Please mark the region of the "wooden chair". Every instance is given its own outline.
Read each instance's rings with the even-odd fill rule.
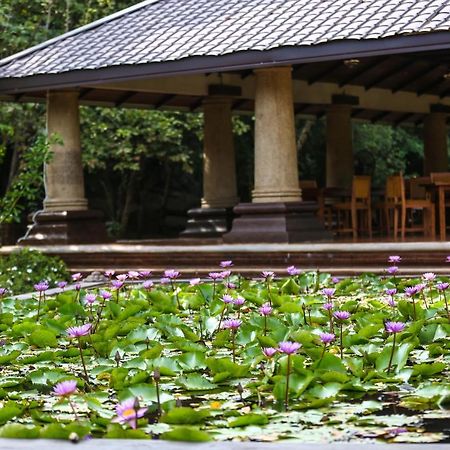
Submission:
[[[372,238],[372,221],[371,198],[371,176],[353,176],[351,200],[334,204],[333,209],[337,214],[337,233],[342,233],[351,232],[354,240],[357,239],[359,229],[368,231],[369,238]],[[361,227],[359,227],[359,217],[361,220]],[[342,213],[344,216],[344,221],[342,221]]]
[[[432,172],[430,175],[430,183],[435,185],[436,200],[438,204],[439,208],[439,231],[441,239],[445,239],[447,229],[448,229],[447,223],[445,215],[447,210],[450,206],[450,188],[447,186],[450,186],[450,172]]]
[[[427,194],[424,185],[427,179],[421,178],[414,178],[409,180],[410,190],[410,196],[406,199],[405,181],[402,175],[400,174],[389,177],[386,183],[385,216],[389,231],[391,227],[391,213],[393,213],[394,238],[397,239],[400,225],[400,231],[402,240],[404,240],[407,232],[420,232],[431,239],[435,239],[435,206]],[[416,221],[416,214],[419,210],[423,216],[420,225]]]
[[[399,215],[401,211],[402,197],[402,189],[401,185],[402,181],[402,177],[397,175],[387,176],[385,187],[385,197],[383,202],[378,203],[376,207],[382,210],[384,219],[383,224],[386,228],[387,237],[391,235],[392,226],[394,229],[394,236],[397,240],[399,221]]]
[[[319,191],[318,187],[317,182],[316,180],[300,180],[299,182],[299,186],[301,190],[302,194],[302,199],[308,201],[317,201]]]

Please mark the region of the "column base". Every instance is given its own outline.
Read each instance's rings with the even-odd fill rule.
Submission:
[[[195,208],[188,211],[188,219],[186,229],[180,233],[180,237],[219,237],[230,230],[233,218],[233,208]]]
[[[223,236],[223,242],[228,243],[255,243],[259,242],[276,243],[289,243],[311,241],[319,241],[332,240],[331,233],[325,230],[324,226],[317,217],[317,203],[308,201],[295,202],[253,203],[244,203],[237,205],[234,209],[234,213],[240,217],[234,219],[231,231]]]
[[[99,211],[90,210],[68,211],[44,211],[37,211],[33,216],[32,221],[25,236],[18,240],[18,245],[56,245],[85,244],[102,243],[111,241],[107,235],[105,225],[103,221],[103,214]]]

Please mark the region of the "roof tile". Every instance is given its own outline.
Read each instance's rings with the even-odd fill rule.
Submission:
[[[346,39],[382,39],[390,36],[430,32],[450,29],[450,0],[161,0],[152,2],[148,0],[132,10],[112,17],[62,36],[36,48],[0,62],[0,77],[22,77],[48,73],[60,73],[89,68],[93,69],[123,64],[143,64],[174,60],[195,56],[217,56],[245,50],[268,50],[289,45],[306,46]]]

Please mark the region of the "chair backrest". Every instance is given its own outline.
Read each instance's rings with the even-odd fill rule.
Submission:
[[[400,203],[404,201],[405,197],[405,188],[403,176],[400,174],[388,176],[386,180],[385,193],[385,198],[387,202]]]
[[[302,189],[317,189],[318,187],[317,181],[315,180],[299,180],[299,187]]]
[[[410,179],[410,185],[409,198],[414,199],[421,199],[421,200],[429,198],[425,185],[431,182],[431,177],[415,177]]]
[[[319,190],[318,185],[316,180],[300,180],[299,182],[299,186],[301,190],[302,195],[302,199],[308,201],[317,201],[319,193]]]
[[[432,183],[437,184],[450,184],[450,172],[432,172],[430,175],[431,181]]]
[[[371,201],[371,176],[354,176],[352,183],[352,202],[362,202],[366,204],[370,205]]]

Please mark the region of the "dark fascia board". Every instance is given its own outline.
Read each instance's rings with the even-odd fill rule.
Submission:
[[[192,74],[233,71],[287,65],[366,57],[381,55],[388,55],[427,52],[450,49],[450,31],[400,36],[382,39],[360,40],[344,40],[311,46],[283,47],[265,51],[243,51],[220,56],[193,56],[174,61],[144,64],[114,66],[97,69],[78,70],[54,74],[45,74],[19,78],[0,78],[0,92],[11,93],[30,92],[36,90],[46,89],[50,90],[67,88],[76,86],[125,81],[135,79]]]

